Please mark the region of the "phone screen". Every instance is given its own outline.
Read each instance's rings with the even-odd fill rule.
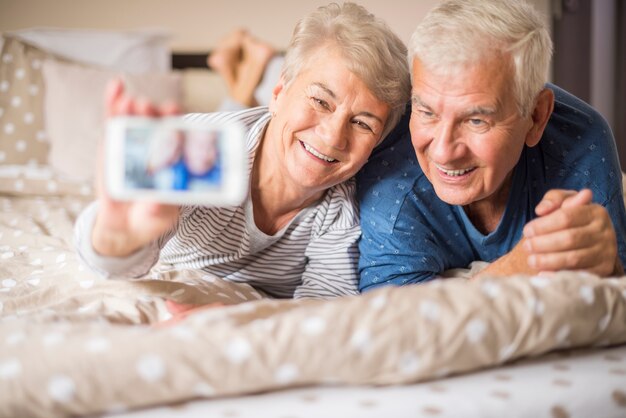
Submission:
[[[163,203],[213,205],[236,205],[243,201],[248,191],[248,158],[242,126],[236,123],[220,124],[198,124],[175,118],[164,120],[136,117],[120,117],[107,121],[106,159],[106,183],[108,192],[114,199],[125,200],[145,199]]]
[[[124,158],[124,186],[129,189],[145,189],[183,191],[208,191],[218,189],[222,186],[223,169],[222,154],[220,145],[223,140],[220,131],[198,130],[181,130],[177,129],[159,130],[146,126],[144,127],[129,127],[125,135],[126,139]]]

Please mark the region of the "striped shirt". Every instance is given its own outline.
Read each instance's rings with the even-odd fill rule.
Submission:
[[[184,206],[175,229],[127,258],[100,257],[92,248],[90,238],[97,211],[97,203],[93,203],[80,215],[75,228],[76,245],[80,257],[87,266],[106,277],[138,277],[146,274],[159,261],[176,269],[199,269],[213,276],[236,282],[247,283],[271,296],[280,298],[301,297],[324,298],[357,293],[358,240],[360,236],[358,208],[355,199],[355,187],[354,178],[328,189],[321,201],[300,211],[291,222],[274,235],[268,235],[257,228],[254,221],[252,201],[249,197],[241,206],[226,207]],[[186,119],[203,123],[224,122],[236,120],[242,123],[246,131],[246,141],[250,158],[250,171],[259,142],[270,119],[270,115],[265,106],[241,111],[186,115]]]

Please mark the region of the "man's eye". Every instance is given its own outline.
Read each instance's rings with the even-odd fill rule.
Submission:
[[[433,119],[435,116],[433,112],[428,110],[420,109],[416,109],[416,111],[421,118],[426,120]]]
[[[483,126],[486,122],[485,121],[481,119],[480,119],[473,118],[469,119],[469,124],[473,126],[474,127],[479,127]]]

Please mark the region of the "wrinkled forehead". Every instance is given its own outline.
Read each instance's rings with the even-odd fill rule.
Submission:
[[[464,113],[469,112],[479,114],[494,114],[502,110],[508,112],[516,106],[515,83],[510,69],[501,60],[495,59],[448,67],[444,66],[429,67],[416,58],[412,67],[412,102],[414,106],[423,106],[434,110],[442,108],[441,106],[462,108]]]
[[[510,84],[515,83],[515,67],[513,58],[511,54],[505,53],[493,52],[493,53],[477,55],[471,57],[457,58],[453,58],[442,60],[425,60],[418,56],[414,56],[411,63],[411,81],[414,86],[421,78],[428,77],[436,77],[441,79],[456,80],[483,75],[486,77],[496,77],[503,80]]]

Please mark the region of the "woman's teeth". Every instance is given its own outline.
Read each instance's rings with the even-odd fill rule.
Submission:
[[[318,158],[328,162],[332,162],[336,161],[335,159],[331,158],[320,153],[306,143],[302,142],[303,145],[306,150],[310,153]]]

